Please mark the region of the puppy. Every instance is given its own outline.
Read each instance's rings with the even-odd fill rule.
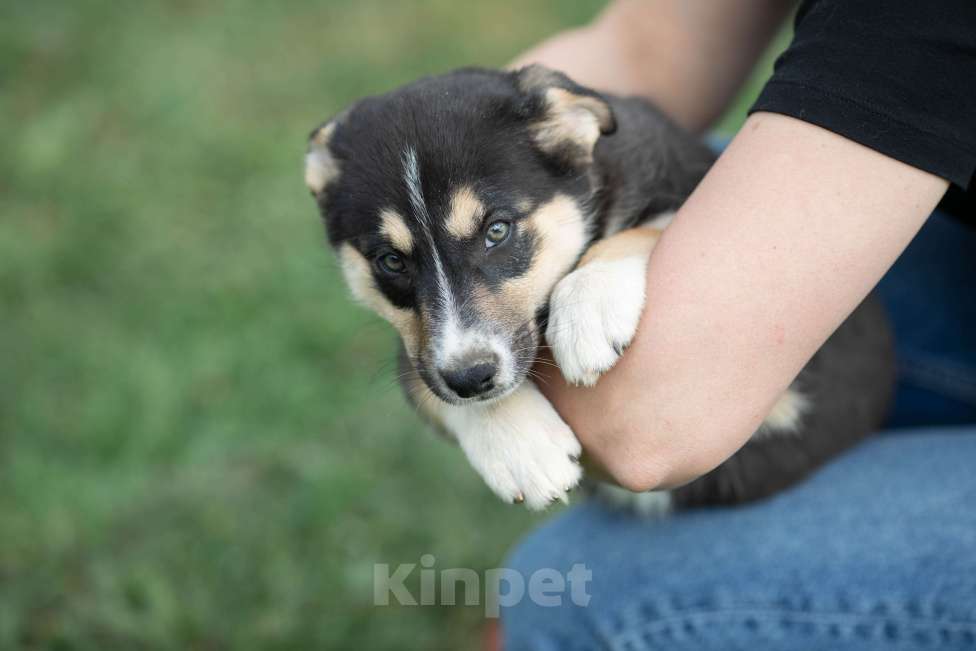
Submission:
[[[317,202],[352,296],[393,325],[401,337],[401,374],[406,395],[424,416],[458,442],[473,467],[500,498],[538,510],[563,497],[581,481],[580,444],[529,377],[543,335],[568,382],[590,386],[614,364],[633,337],[643,308],[646,262],[665,222],[690,194],[714,160],[712,152],[641,99],[602,96],[547,68],[532,66],[512,72],[466,69],[423,79],[381,96],[364,99],[312,132],[305,160],[305,181]],[[757,499],[787,486],[876,427],[883,417],[893,381],[890,342],[882,313],[868,301],[841,327],[780,399],[753,440],[717,470],[675,491],[626,497],[640,511]]]

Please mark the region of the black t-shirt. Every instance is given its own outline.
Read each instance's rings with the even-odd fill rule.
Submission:
[[[965,219],[976,218],[976,0],[804,0],[797,11],[793,41],[776,62],[773,75],[749,112],[766,111],[788,115],[823,127],[898,160],[949,180],[953,185],[942,206]]]

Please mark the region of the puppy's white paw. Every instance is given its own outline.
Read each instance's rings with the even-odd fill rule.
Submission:
[[[542,510],[555,500],[566,500],[566,494],[579,483],[583,473],[577,460],[581,452],[580,444],[571,430],[532,383],[526,382],[512,394],[495,403],[483,406],[475,405],[451,408],[446,420],[470,462],[492,490],[504,500],[510,502],[524,502],[531,510]]]
[[[632,340],[637,328],[644,304],[646,256],[630,256],[619,260],[590,262],[569,274],[556,285],[550,300],[550,313],[546,336],[554,357],[567,381],[588,386],[593,385],[602,374],[611,368]]]

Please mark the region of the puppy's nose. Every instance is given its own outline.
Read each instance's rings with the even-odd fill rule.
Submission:
[[[497,372],[497,365],[493,362],[483,362],[458,369],[441,370],[440,374],[447,386],[461,398],[467,398],[488,392],[494,387],[494,378]]]

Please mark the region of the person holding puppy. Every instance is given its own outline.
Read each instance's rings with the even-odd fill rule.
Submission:
[[[701,133],[722,113],[789,12],[796,8],[794,37],[740,130],[661,238],[648,264],[645,312],[632,347],[594,388],[569,387],[548,364],[538,370],[552,379],[539,385],[596,461],[621,485],[637,492],[679,486],[712,470],[746,443],[774,402],[828,336],[877,284],[893,318],[902,375],[890,424],[900,435],[880,437],[840,459],[804,485],[769,501],[741,509],[697,512],[653,523],[622,520],[591,504],[571,510],[533,534],[514,553],[509,564],[524,572],[586,561],[594,575],[589,607],[542,608],[526,601],[502,612],[507,648],[727,648],[731,639],[751,648],[886,648],[900,638],[958,649],[976,641],[976,580],[976,555],[973,463],[976,457],[976,306],[971,287],[976,271],[976,236],[972,181],[976,163],[976,5],[962,0],[938,3],[825,0],[751,0],[741,3],[616,0],[590,25],[556,36],[521,57],[516,64],[542,63],[600,91],[648,97],[685,128]]]

